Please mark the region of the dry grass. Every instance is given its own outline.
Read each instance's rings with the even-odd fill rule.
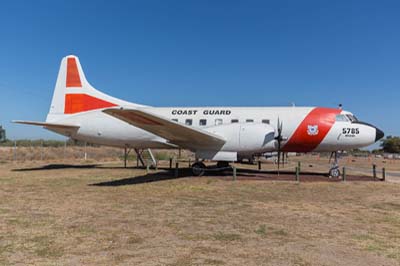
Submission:
[[[78,162],[102,162],[119,160],[123,160],[124,156],[124,151],[122,148],[118,148],[101,146],[86,146],[88,147],[78,146],[50,147],[31,146],[33,147],[0,147],[0,165],[9,162],[22,162],[37,161],[46,163],[51,162],[69,162],[73,161]],[[153,150],[154,156],[159,160],[167,160],[171,157],[178,157],[178,150]],[[128,160],[136,162],[136,155],[134,151],[130,149]],[[181,153],[184,158],[192,155],[189,151],[182,151]],[[148,153],[144,152],[143,154],[145,159],[150,159]]]
[[[0,164],[12,162],[19,162],[57,163],[61,162],[66,163],[88,163],[123,161],[123,149],[110,147],[95,147],[89,146],[85,148],[80,146],[52,147],[43,147],[33,146],[27,147],[0,147]],[[400,182],[400,160],[375,158],[373,155],[365,158],[348,156],[340,159],[340,166],[347,166],[347,173],[352,174],[372,175],[372,165],[376,164],[378,177],[382,176],[382,168],[386,168],[388,180]],[[302,171],[308,171],[326,173],[330,166],[329,158],[317,155],[304,155],[302,156],[293,156],[289,157],[289,162],[284,165],[283,169],[293,171],[299,161],[302,163]],[[178,150],[152,150],[157,160],[167,160],[172,157],[177,159],[178,155]],[[276,164],[271,160],[263,159],[263,169],[272,170],[276,170]],[[181,158],[192,158],[193,162],[194,155],[190,152],[183,150]],[[128,157],[129,161],[136,163],[136,155],[132,150]],[[144,151],[145,160],[149,160],[150,156]],[[257,165],[248,165],[249,168],[257,169]]]
[[[169,179],[163,181],[134,184],[133,180],[144,180],[145,170],[119,168],[120,163],[96,167],[17,171],[11,169],[37,167],[38,163],[27,162],[20,164],[4,163],[0,165],[0,264],[33,265],[400,265],[400,185],[380,182],[308,183],[257,181],[241,181],[233,182],[209,177]],[[167,176],[153,173],[151,179],[160,179]],[[123,180],[115,183],[108,181]]]

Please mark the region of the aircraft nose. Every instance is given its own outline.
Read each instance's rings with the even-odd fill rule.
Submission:
[[[375,142],[376,142],[384,137],[384,132],[381,130],[377,128],[374,129],[376,129],[376,133]]]

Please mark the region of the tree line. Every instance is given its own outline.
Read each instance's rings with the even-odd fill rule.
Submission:
[[[386,138],[381,141],[381,147],[383,152],[392,153],[400,153],[400,137],[394,136],[387,136]]]
[[[98,145],[87,143],[80,141],[69,139],[65,141],[59,140],[55,140],[35,139],[36,140],[24,139],[14,140],[6,139],[5,141],[1,142],[0,143],[0,147],[11,147],[15,146],[20,147],[33,147],[37,146],[46,147],[61,147],[65,145],[70,146],[98,146]]]

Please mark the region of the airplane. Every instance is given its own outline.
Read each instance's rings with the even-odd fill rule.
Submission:
[[[97,90],[87,81],[78,57],[70,55],[62,59],[49,111],[45,122],[14,120],[15,123],[41,126],[49,130],[73,139],[96,144],[125,148],[146,149],[150,148],[187,149],[195,153],[196,160],[192,167],[193,174],[198,176],[203,175],[206,169],[205,160],[218,161],[217,166],[229,166],[229,163],[237,161],[241,158],[249,158],[254,154],[262,154],[268,152],[278,152],[278,169],[281,153],[287,152],[307,153],[312,152],[331,152],[336,157],[328,173],[333,177],[340,177],[338,162],[337,151],[348,150],[369,146],[384,137],[384,133],[373,125],[360,121],[350,112],[337,108],[315,107],[209,107],[155,107],[128,102],[108,95]]]

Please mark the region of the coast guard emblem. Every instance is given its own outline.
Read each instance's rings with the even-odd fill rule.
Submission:
[[[313,136],[318,135],[319,131],[318,129],[318,125],[308,125],[307,130],[308,135]]]

